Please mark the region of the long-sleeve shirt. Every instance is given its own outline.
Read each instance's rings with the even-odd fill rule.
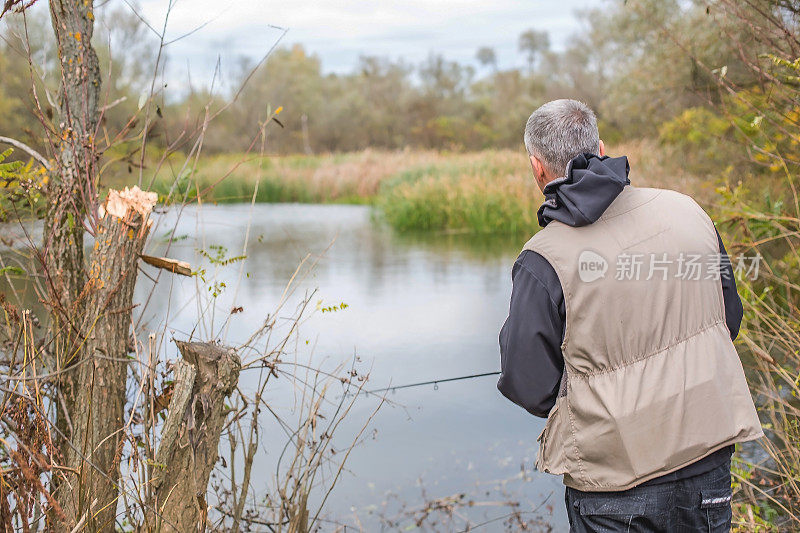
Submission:
[[[512,272],[513,286],[508,317],[500,333],[501,368],[502,372],[497,387],[503,395],[535,416],[546,418],[556,400],[565,362],[561,351],[566,321],[566,311],[562,287],[554,269],[542,256],[532,251],[523,251],[515,262]],[[737,291],[732,267],[721,238],[717,233],[721,257],[720,274],[724,302],[726,323],[733,340],[737,337],[743,314],[743,307]]]

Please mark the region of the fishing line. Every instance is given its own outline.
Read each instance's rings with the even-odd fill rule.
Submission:
[[[434,384],[434,390],[438,390],[438,385],[441,383],[451,382],[476,378],[497,375],[501,373],[500,371],[493,371],[484,373],[474,374],[456,377],[439,379],[394,386],[371,390],[357,392],[360,394],[375,394],[389,391],[393,392],[397,390]],[[248,366],[241,370],[248,370],[270,368],[267,366]],[[331,377],[336,377],[338,376],[325,372],[320,372]],[[345,393],[345,397],[355,393]],[[297,364],[295,363],[277,362],[287,364]],[[297,365],[302,367],[311,368],[304,365]]]
[[[382,392],[391,391],[408,388],[434,384],[434,390],[438,390],[438,384],[448,382],[463,380],[494,375],[499,375],[501,371],[494,371],[485,373],[475,374],[457,377],[426,381],[396,386],[392,386],[384,388],[366,391],[363,393],[370,394],[374,394]]]

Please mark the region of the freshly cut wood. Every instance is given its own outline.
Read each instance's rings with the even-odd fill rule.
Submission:
[[[190,264],[186,262],[169,258],[151,256],[142,254],[140,257],[146,263],[161,269],[167,270],[176,274],[187,276],[192,276],[192,270]]]
[[[157,202],[158,197],[155,192],[149,192],[141,190],[137,185],[131,188],[126,187],[121,191],[111,189],[108,194],[104,208],[101,211],[101,216],[108,214],[112,215],[118,218],[125,218],[129,210],[134,211],[146,219],[149,214]]]

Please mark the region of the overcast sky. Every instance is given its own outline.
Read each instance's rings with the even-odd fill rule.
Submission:
[[[245,55],[257,61],[273,44],[283,31],[271,26],[289,29],[281,43],[287,45],[298,43],[321,58],[324,71],[329,72],[350,72],[356,65],[360,55],[376,55],[418,63],[432,52],[441,53],[448,59],[473,63],[477,47],[490,46],[496,50],[500,68],[524,65],[524,58],[517,52],[517,39],[520,33],[531,28],[549,31],[553,48],[562,49],[569,35],[578,27],[575,15],[578,10],[600,5],[602,0],[294,0],[287,1],[246,0],[177,0],[169,19],[168,40],[186,33],[206,23],[205,27],[188,37],[169,46],[169,78],[180,84],[190,70],[193,83],[201,84],[210,79],[216,59],[221,56],[224,68],[232,68],[236,56]],[[139,0],[140,12],[155,27],[162,27],[168,0]]]

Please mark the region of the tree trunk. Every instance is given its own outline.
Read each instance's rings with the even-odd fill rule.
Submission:
[[[80,351],[82,361],[75,371],[77,388],[71,418],[73,429],[71,444],[65,447],[64,457],[66,466],[75,470],[78,475],[68,476],[56,494],[63,511],[76,523],[81,520],[92,531],[114,531],[117,504],[120,461],[124,435],[124,414],[127,366],[131,340],[130,333],[133,294],[137,275],[137,262],[150,228],[148,217],[157,198],[155,193],[145,193],[135,187],[120,192],[110,190],[97,231],[86,284],[83,290],[85,312],[79,327],[86,339]],[[67,531],[71,525],[62,525]]]
[[[175,341],[183,358],[178,362],[175,370],[176,382],[156,459],[155,473],[151,482],[151,500],[148,509],[146,530],[186,533],[205,530],[207,516],[206,493],[210,476],[218,457],[218,444],[227,413],[224,403],[225,399],[237,386],[241,360],[232,349],[208,343],[188,343]]]
[[[48,187],[48,204],[44,229],[45,255],[53,293],[62,310],[71,310],[83,286],[83,226],[87,202],[93,204],[97,198],[89,196],[94,190],[96,151],[94,140],[98,119],[98,105],[101,83],[98,58],[91,44],[94,17],[92,1],[70,0],[50,0],[51,20],[57,42],[61,76],[56,147],[58,151],[55,168]]]
[[[77,349],[83,339],[76,318],[83,316],[83,302],[79,296],[85,284],[84,244],[84,221],[88,206],[95,205],[97,200],[94,186],[96,153],[94,140],[98,119],[98,104],[101,82],[98,58],[91,44],[94,17],[92,0],[50,0],[51,20],[57,43],[61,76],[56,133],[53,137],[56,160],[46,192],[47,198],[43,240],[43,255],[51,315],[49,352],[56,371],[78,364],[80,354]],[[71,431],[70,413],[76,396],[75,372],[66,372],[59,384],[57,407],[57,427],[69,437]]]

